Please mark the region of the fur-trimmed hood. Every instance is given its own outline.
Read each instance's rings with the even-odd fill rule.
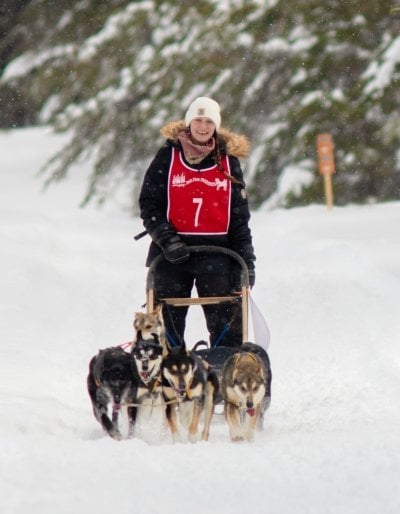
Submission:
[[[227,154],[239,158],[243,158],[248,156],[250,145],[249,141],[246,136],[235,133],[227,129],[220,128],[217,133],[217,134],[225,144]],[[178,142],[178,136],[181,131],[185,130],[186,125],[183,119],[178,121],[172,121],[163,126],[160,131],[161,135],[166,139],[172,140],[174,142]]]

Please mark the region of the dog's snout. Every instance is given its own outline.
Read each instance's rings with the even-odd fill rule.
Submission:
[[[254,407],[254,403],[252,399],[250,398],[248,398],[246,403],[246,407],[249,409],[253,408]]]
[[[179,396],[184,397],[186,393],[186,384],[183,378],[181,377],[179,380],[177,389]]]

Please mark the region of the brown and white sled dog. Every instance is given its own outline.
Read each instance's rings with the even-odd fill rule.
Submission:
[[[164,399],[166,406],[166,417],[171,430],[174,442],[180,440],[179,424],[186,426],[188,430],[188,440],[195,443],[199,438],[199,429],[200,417],[204,413],[204,425],[201,437],[204,441],[209,439],[209,431],[218,389],[218,380],[216,374],[210,370],[208,364],[192,352],[187,350],[184,343],[180,346],[168,348],[168,355],[163,359],[162,368],[162,387]]]
[[[135,331],[135,339],[136,341],[157,339],[162,346],[164,355],[166,355],[167,351],[165,328],[162,312],[162,304],[158,304],[152,313],[135,312],[133,324]]]
[[[271,397],[271,375],[269,359],[267,353],[260,347],[251,343],[246,343],[239,347],[240,351],[230,356],[225,363],[222,370],[221,391],[224,402],[224,414],[229,427],[231,441],[253,441],[256,429],[262,429],[264,413],[269,406]]]

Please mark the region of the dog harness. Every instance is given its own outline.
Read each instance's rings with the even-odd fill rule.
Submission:
[[[229,160],[226,155],[221,157],[221,163],[226,173],[221,172],[216,164],[212,167],[200,170],[190,167],[183,161],[182,153],[174,147],[172,154],[168,182],[168,199],[167,218],[179,234],[192,235],[218,235],[227,234],[230,221],[231,182],[226,175],[230,176]]]

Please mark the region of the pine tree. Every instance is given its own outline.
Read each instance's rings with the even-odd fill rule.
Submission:
[[[150,160],[162,142],[158,129],[168,120],[182,118],[189,102],[199,95],[213,96],[221,105],[224,125],[249,137],[252,142],[252,153],[244,167],[253,205],[260,205],[268,198],[271,205],[296,205],[311,201],[322,201],[321,179],[316,172],[315,140],[318,133],[329,132],[334,136],[337,173],[334,177],[336,203],[400,198],[398,86],[400,53],[399,22],[391,15],[392,1],[332,0],[328,3],[314,0],[270,1],[250,0],[184,2],[171,0],[57,2],[57,9],[52,0],[36,0],[28,3],[18,14],[18,23],[0,41],[0,53],[11,40],[16,41],[0,82],[0,102],[13,95],[23,104],[29,105],[29,115],[24,122],[52,123],[56,129],[70,134],[71,140],[49,164],[45,174],[49,181],[64,178],[75,161],[90,156],[95,164],[84,203],[95,197],[102,202],[111,193],[115,184],[128,177],[137,187]]]

